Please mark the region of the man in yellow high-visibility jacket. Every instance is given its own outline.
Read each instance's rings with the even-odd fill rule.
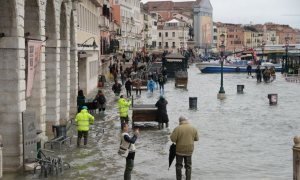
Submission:
[[[87,145],[87,140],[88,136],[89,126],[90,124],[94,124],[94,117],[90,114],[88,113],[87,108],[86,106],[83,106],[81,112],[77,114],[75,120],[78,124],[77,130],[78,130],[77,146],[80,146],[80,143],[83,135],[84,138],[84,145]]]
[[[128,118],[128,108],[131,104],[131,101],[126,102],[125,98],[124,100],[124,95],[121,95],[119,100],[118,103],[118,104],[120,115],[121,125],[124,122],[128,123],[129,119]]]

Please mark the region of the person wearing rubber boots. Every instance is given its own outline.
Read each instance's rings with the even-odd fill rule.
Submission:
[[[121,95],[119,100],[118,103],[118,104],[120,115],[121,124],[125,122],[128,123],[129,120],[128,115],[128,108],[131,104],[131,101],[129,101],[127,102],[124,97],[124,95]]]
[[[128,133],[129,125],[126,123],[122,123],[121,125],[122,131],[121,138],[121,142],[122,146],[128,148],[129,146],[129,152],[127,157],[126,158],[126,168],[124,174],[124,180],[131,180],[131,171],[133,170],[134,166],[135,148],[135,143],[137,139],[137,137],[139,133],[139,128],[135,129],[134,135],[131,138]]]
[[[168,101],[164,98],[165,97],[161,94],[159,99],[155,105],[158,109],[157,110],[156,120],[159,124],[159,129],[163,129],[164,125],[164,123],[166,124],[166,128],[170,127],[169,126],[169,121],[167,111],[167,107]]]
[[[186,171],[185,172],[186,176],[186,180],[191,180],[192,164],[192,154],[194,150],[194,141],[198,141],[199,139],[199,133],[196,127],[190,125],[185,116],[180,116],[179,121],[180,125],[175,128],[172,133],[170,137],[171,141],[176,143],[176,176],[177,180],[181,180],[182,178],[182,171],[183,166],[182,164],[184,160],[184,162]]]
[[[86,106],[83,106],[81,112],[77,114],[76,119],[75,117],[75,122],[79,123],[78,124],[77,130],[78,130],[77,146],[80,146],[81,140],[83,136],[84,138],[84,145],[87,145],[87,140],[88,136],[89,126],[90,124],[94,124],[94,117],[90,114],[88,113],[87,108]]]

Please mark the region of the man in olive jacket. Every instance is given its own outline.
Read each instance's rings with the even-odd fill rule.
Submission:
[[[194,126],[190,125],[185,116],[180,116],[179,121],[180,125],[175,128],[172,133],[170,137],[172,142],[176,142],[176,174],[177,180],[181,180],[182,178],[182,172],[181,170],[183,167],[182,163],[184,159],[186,173],[186,180],[190,180],[191,178],[192,154],[194,150],[194,141],[198,141],[199,139],[199,135],[198,131]]]

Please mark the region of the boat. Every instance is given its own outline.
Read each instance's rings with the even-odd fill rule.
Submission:
[[[248,49],[243,51],[242,52],[252,52],[252,53],[254,57],[254,62],[245,60],[229,61],[224,61],[223,68],[223,72],[227,73],[246,72],[247,72],[247,67],[250,63],[252,67],[252,71],[250,72],[255,72],[255,70],[260,62],[257,57],[254,50],[252,49]],[[221,71],[221,65],[219,61],[213,61],[211,62],[205,62],[197,63],[196,66],[202,73],[220,73]],[[280,72],[282,68],[282,65],[280,64],[275,64],[267,62],[261,62],[261,65],[259,65],[263,71],[264,66],[265,67],[269,68],[274,67],[276,72]],[[252,65],[252,64],[256,64],[254,65]]]
[[[221,66],[220,64],[212,63],[199,63],[195,66],[203,73],[220,73],[221,71]],[[223,72],[228,73],[245,72],[246,74],[247,70],[247,65],[228,64],[224,64],[226,65],[223,65]],[[263,71],[264,66],[269,68],[274,67],[276,72],[281,72],[282,68],[282,65],[280,64],[276,64],[265,62],[267,63],[262,63],[260,66]],[[252,72],[255,72],[255,70],[257,67],[257,65],[252,65]]]

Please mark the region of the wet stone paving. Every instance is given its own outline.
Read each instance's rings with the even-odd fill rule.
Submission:
[[[214,180],[218,179],[227,180],[285,180],[292,179],[292,149],[294,136],[299,134],[299,107],[300,97],[299,84],[286,82],[283,76],[277,72],[277,80],[272,83],[257,83],[255,79],[247,78],[245,73],[224,74],[224,88],[227,96],[226,100],[218,100],[217,96],[220,86],[220,74],[202,74],[194,65],[189,68],[189,79],[187,89],[181,88],[175,88],[174,79],[169,79],[165,87],[165,97],[169,103],[167,108],[171,126],[167,129],[158,130],[157,123],[140,124],[140,132],[136,144],[136,153],[132,178],[136,180],[148,180],[161,179],[172,180],[176,179],[174,162],[168,171],[168,163],[169,146],[172,144],[169,137],[172,131],[178,124],[179,116],[186,115],[190,123],[199,129],[200,140],[195,143],[195,149],[192,159],[192,180]],[[71,164],[71,169],[64,172],[58,179],[73,180],[105,179],[110,180],[122,179],[125,167],[125,160],[117,154],[118,147],[120,143],[120,123],[117,104],[119,97],[115,97],[111,90],[112,82],[106,84],[103,90],[108,101],[106,113],[95,115],[95,124],[89,132],[88,146],[77,148],[74,137],[72,145],[64,145],[61,151],[56,146],[55,153]],[[136,97],[134,90],[134,104],[155,104],[159,97],[159,90],[155,90],[153,95],[143,90],[141,96]],[[189,110],[189,97],[198,97],[198,110]],[[268,94],[278,94],[278,106],[269,106]],[[98,142],[97,131],[101,128],[105,128],[105,133],[102,139]],[[240,83],[245,85],[244,94],[237,94],[237,87]],[[76,125],[67,134],[77,136]],[[28,175],[13,179],[32,179],[32,175]],[[94,90],[87,98],[94,98],[98,90]],[[129,110],[129,118],[133,112]],[[121,94],[125,94],[124,87]],[[131,136],[134,131],[128,132]],[[57,179],[54,175],[53,179]]]

